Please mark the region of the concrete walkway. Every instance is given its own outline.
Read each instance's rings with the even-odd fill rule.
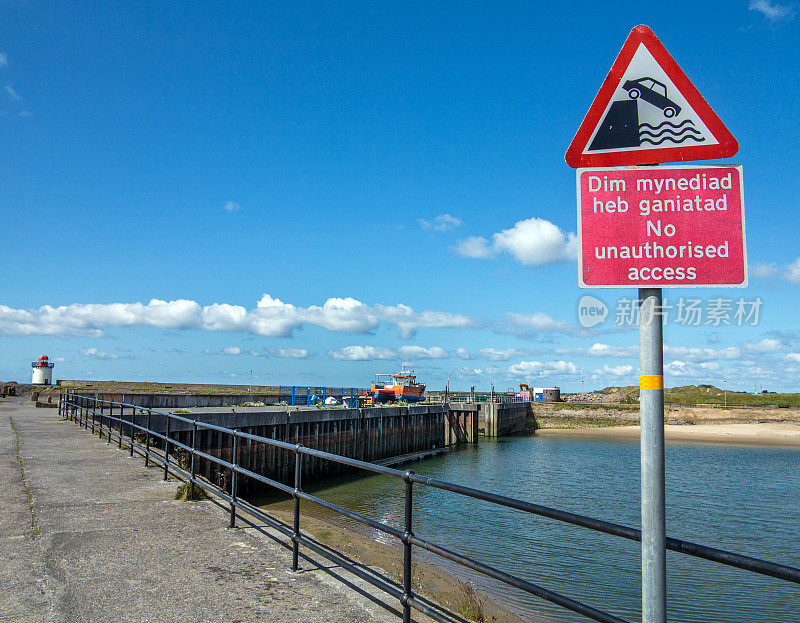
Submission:
[[[221,509],[209,502],[173,502],[176,482],[163,482],[157,468],[144,469],[142,457],[133,457],[69,422],[60,419],[56,409],[36,409],[27,399],[0,399],[0,483],[3,493],[0,515],[0,621],[175,621],[398,622],[396,600],[387,599],[384,606],[350,576],[350,585],[337,581],[331,574],[348,577],[341,569],[327,569],[304,562],[309,571],[290,575],[290,552],[285,547],[251,529],[226,530],[227,520]],[[24,481],[17,451],[17,435],[12,428],[12,420],[19,435]]]

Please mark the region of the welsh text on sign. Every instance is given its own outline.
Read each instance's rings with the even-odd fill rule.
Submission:
[[[740,166],[678,166],[672,167],[598,168],[577,170],[578,213],[581,255],[579,273],[581,287],[743,287],[747,285],[742,170]]]

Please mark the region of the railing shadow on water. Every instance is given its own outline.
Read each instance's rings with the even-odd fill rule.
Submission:
[[[109,444],[115,437],[120,449],[125,441],[131,456],[136,453],[144,457],[146,467],[152,462],[162,465],[165,480],[171,474],[188,482],[190,499],[194,499],[194,488],[199,485],[229,513],[229,527],[235,527],[238,519],[254,527],[260,527],[245,516],[251,516],[289,539],[292,544],[292,571],[298,571],[302,546],[339,566],[399,601],[403,623],[410,623],[412,608],[437,621],[464,620],[414,592],[412,584],[412,548],[417,547],[596,621],[607,623],[628,623],[623,619],[451,550],[419,537],[413,531],[413,494],[415,485],[423,485],[630,540],[641,541],[641,530],[417,474],[410,470],[402,471],[310,448],[131,404],[106,401],[92,395],[63,392],[59,398],[59,415],[105,437]],[[303,457],[311,457],[394,478],[404,486],[403,529],[383,523],[310,494],[302,488]],[[384,533],[398,540],[403,545],[403,580],[401,585],[377,574],[364,565],[301,532],[301,501],[309,502]],[[666,537],[666,549],[800,585],[800,569],[674,538]],[[242,467],[238,458],[241,441],[280,448],[294,455],[294,487]],[[293,498],[293,520],[290,526],[238,495],[240,477],[250,478]],[[214,431],[231,437],[231,460],[227,461],[196,448],[197,432],[202,429]],[[197,476],[197,458],[209,461],[229,472],[229,487],[217,486]],[[191,444],[185,444],[174,438],[170,430],[172,421],[191,426]],[[151,416],[166,418],[166,430],[162,433],[151,428]],[[176,449],[189,456],[188,462],[177,459]]]

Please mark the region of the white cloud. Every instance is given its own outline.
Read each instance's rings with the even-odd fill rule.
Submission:
[[[19,335],[61,335],[72,334],[96,337],[103,334],[102,329],[111,326],[123,327],[130,326],[149,326],[167,329],[190,328],[200,328],[199,314],[201,308],[196,302],[181,299],[169,302],[153,299],[147,305],[139,303],[85,304],[74,304],[67,306],[54,307],[46,305],[34,310],[14,309],[0,304],[0,333]]]
[[[453,374],[453,376],[462,378],[467,377],[476,377],[484,375],[484,370],[479,368],[463,367],[459,367]]]
[[[577,239],[574,233],[566,234],[554,224],[546,220],[534,217],[517,223],[512,228],[493,235],[493,248],[498,252],[508,252],[518,261],[524,265],[537,266],[553,263],[570,262],[577,258]]]
[[[328,356],[337,360],[361,361],[370,360],[390,360],[397,359],[410,360],[433,359],[445,359],[450,357],[450,353],[441,347],[427,347],[406,345],[396,349],[392,349],[370,346],[350,346],[335,350],[328,351]]]
[[[394,350],[370,346],[350,346],[335,350],[328,351],[328,356],[333,359],[337,360],[356,361],[379,360],[387,360],[398,359],[397,354]]]
[[[477,236],[471,236],[457,242],[451,249],[458,255],[462,257],[484,259],[492,257],[494,253],[488,242],[485,238]]]
[[[532,361],[522,361],[509,367],[508,372],[516,376],[532,376],[575,375],[579,373],[579,369],[571,362],[561,360],[557,361],[546,362]]]
[[[310,354],[308,350],[304,349],[290,348],[270,348],[269,351],[270,355],[280,358],[303,359],[308,358]]]
[[[309,307],[305,313],[306,321],[334,332],[346,332],[358,334],[368,333],[378,327],[379,321],[378,316],[372,308],[353,298],[332,298],[327,300],[322,307],[314,306]]]
[[[768,264],[760,263],[762,264],[757,264],[750,268],[750,276],[757,278],[769,278],[778,276],[780,272],[779,269],[775,263]]]
[[[237,202],[229,201],[224,204],[223,209],[229,212],[237,211],[240,210],[240,206]]]
[[[800,284],[800,256],[797,259],[786,267],[783,276],[786,281],[793,284]]]
[[[719,369],[719,364],[715,362],[702,362],[700,363],[687,361],[675,360],[664,365],[665,373],[672,376],[697,378],[703,380],[710,380],[708,375],[716,375]]]
[[[790,5],[783,5],[778,3],[774,3],[769,0],[751,0],[749,4],[749,10],[759,12],[766,18],[773,22],[792,17],[795,9]]]
[[[194,329],[229,332],[238,331],[266,337],[286,337],[305,325],[318,326],[333,332],[365,334],[375,330],[381,321],[396,325],[404,338],[412,337],[419,327],[464,329],[478,326],[475,320],[462,315],[436,311],[416,311],[407,305],[384,306],[379,304],[372,307],[352,298],[330,298],[322,306],[298,307],[264,293],[254,310],[222,302],[200,307],[195,301],[181,299],[170,302],[154,299],[147,303],[75,304],[61,307],[43,306],[34,310],[16,309],[0,305],[0,334],[27,335],[62,335],[75,334],[95,337],[103,335],[103,330],[110,327],[149,326],[167,329]]]
[[[486,259],[502,253],[507,253],[520,263],[529,266],[539,266],[576,261],[578,254],[578,239],[572,232],[565,233],[556,225],[544,219],[535,217],[515,223],[511,228],[492,234],[492,242],[481,236],[471,236],[459,241],[451,250],[463,257]]]
[[[601,343],[596,343],[584,351],[586,355],[596,357],[605,357],[626,358],[635,356],[638,352],[638,347],[633,346],[627,347],[616,347]]]
[[[602,369],[595,370],[593,374],[600,375],[604,374],[619,377],[630,375],[633,371],[633,366],[629,365],[622,365],[614,366],[604,365]]]
[[[80,352],[82,355],[96,359],[103,360],[114,360],[119,359],[119,356],[113,353],[108,353],[101,351],[96,348],[92,347],[92,348],[81,349]]]
[[[472,359],[473,355],[468,352],[465,348],[459,347],[452,353],[457,357],[461,359]]]
[[[489,347],[478,350],[478,357],[491,361],[506,361],[512,358],[523,356],[526,352],[521,350],[512,348],[508,349],[497,349]]]
[[[282,358],[291,358],[302,359],[307,358],[310,354],[308,350],[295,348],[276,348],[270,347],[264,352],[260,352],[254,349],[246,351],[239,347],[231,347],[223,348],[222,351],[214,351],[206,348],[203,352],[207,355],[219,355],[220,353],[235,356],[240,355],[246,352],[249,356],[260,358],[267,358],[271,357]]]
[[[741,349],[738,347],[729,347],[722,349],[701,348],[693,347],[673,347],[666,345],[664,347],[664,354],[671,357],[679,357],[684,360],[691,362],[704,362],[718,360],[735,360],[741,358]]]
[[[450,231],[462,225],[462,220],[447,213],[438,215],[434,219],[432,223],[424,219],[418,219],[418,221],[423,230],[434,230],[442,232]]]
[[[11,101],[15,101],[17,102],[22,100],[22,97],[18,95],[14,89],[10,86],[9,85],[5,85],[5,90],[7,93]]]
[[[800,353],[789,353],[786,355],[786,359],[798,363],[800,363]]]
[[[398,325],[401,337],[407,339],[414,336],[419,328],[455,328],[460,329],[473,328],[478,325],[475,320],[463,315],[444,312],[431,311],[415,312],[411,307],[401,304],[394,306],[387,306],[376,304],[374,308],[378,319]]]
[[[450,357],[449,352],[440,347],[429,347],[429,348],[418,346],[402,346],[396,351],[400,358],[409,360],[430,359],[445,359]]]
[[[773,278],[778,277],[791,284],[800,284],[800,256],[792,262],[788,264],[779,265],[774,263],[768,264],[758,264],[751,268],[750,273],[753,277],[760,278]]]
[[[582,331],[574,324],[564,321],[558,321],[543,312],[539,312],[531,314],[525,314],[506,312],[510,322],[513,326],[530,329],[540,332],[556,332],[568,334],[577,334]]]
[[[8,64],[8,58],[6,53],[4,53],[0,52],[0,67],[7,66]]]
[[[577,259],[577,236],[573,233],[565,233],[558,226],[544,219],[535,217],[515,223],[514,227],[493,234],[491,245],[486,238],[477,236],[469,237],[460,241],[451,249],[460,256],[483,259],[502,253],[508,253],[519,262],[528,266],[538,266],[555,263],[568,263]]]
[[[772,353],[780,351],[782,348],[782,343],[776,339],[766,338],[756,343],[747,343],[743,344],[743,349],[748,352],[757,353]]]

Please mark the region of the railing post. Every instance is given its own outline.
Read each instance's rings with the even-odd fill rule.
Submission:
[[[87,409],[91,414],[91,433],[94,434],[95,430],[95,409],[91,406],[90,405],[88,397],[87,399]]]
[[[120,403],[120,410],[118,424],[118,448],[121,449],[122,447],[122,422],[124,414],[124,405]]]
[[[130,446],[130,452],[129,456],[133,458],[134,452],[134,423],[136,411],[135,405],[132,410],[129,428]]]
[[[197,423],[196,419],[193,423],[191,447],[190,472],[189,495],[189,500],[194,500],[194,491],[195,469],[196,465],[195,454],[196,447],[197,427]]]
[[[109,401],[108,404],[109,411],[108,418],[108,425],[107,444],[110,444],[112,435],[113,419],[113,402]]]
[[[301,487],[302,455],[300,451],[302,445],[298,444],[295,447],[295,460],[294,505],[293,532],[292,572],[296,572],[299,568],[299,549],[300,527],[300,501],[299,494]]]
[[[168,413],[166,415],[166,428],[164,442],[164,473],[163,480],[166,481],[168,480],[169,450],[170,428],[171,419]]]
[[[238,475],[236,469],[238,462],[239,439],[234,430],[233,434],[232,447],[232,456],[231,461],[232,465],[231,472],[231,493],[230,516],[229,528],[236,528],[236,503],[238,491]]]
[[[151,436],[150,438],[151,415],[151,409],[148,409],[147,413],[146,428],[145,464],[145,467],[149,467],[150,442]]]
[[[404,549],[403,594],[401,601],[403,608],[403,623],[411,623],[411,608],[409,600],[413,597],[412,590],[412,547],[410,539],[413,535],[412,522],[413,498],[413,482],[410,477],[415,473],[411,470],[407,470],[404,474],[404,480],[406,484],[405,499],[405,522],[403,538]]]

